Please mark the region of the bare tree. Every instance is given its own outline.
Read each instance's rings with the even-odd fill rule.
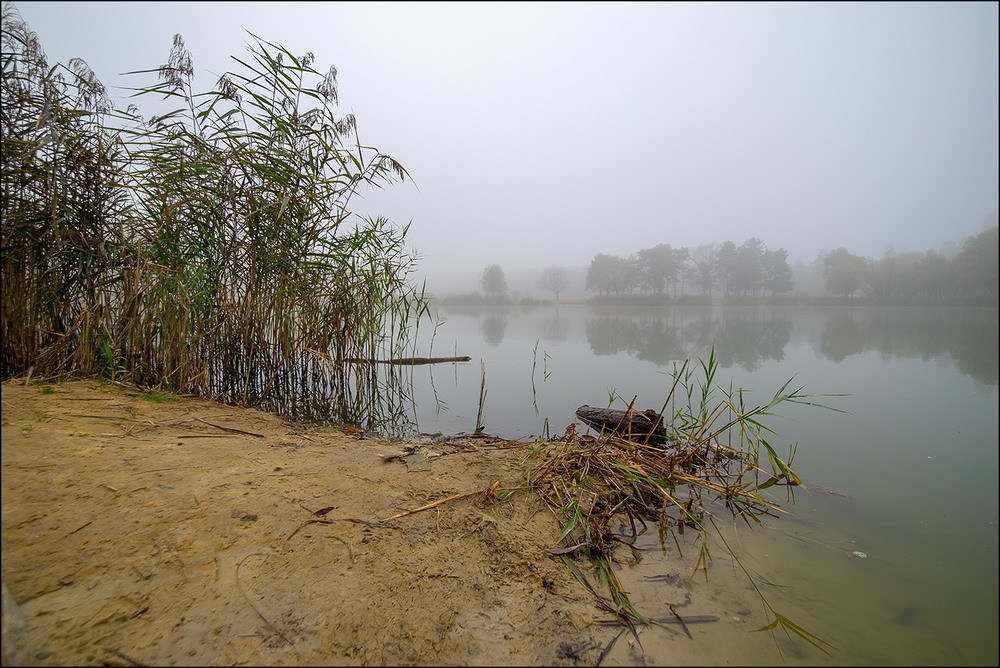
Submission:
[[[557,265],[553,265],[545,269],[542,274],[538,283],[539,288],[553,292],[556,300],[558,301],[560,292],[568,288],[569,284],[568,274],[565,268]]]

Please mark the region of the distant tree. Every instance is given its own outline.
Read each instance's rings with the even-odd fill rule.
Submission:
[[[685,268],[689,260],[690,250],[686,247],[673,249],[674,263],[676,268],[675,279],[673,282],[673,295],[676,300],[678,295],[677,284],[679,281],[681,294],[684,294],[684,283],[686,276]]]
[[[618,271],[616,275],[616,283],[619,292],[631,293],[642,285],[642,265],[640,259],[635,255],[631,255],[626,259],[622,260],[618,267]]]
[[[592,292],[596,292],[603,295],[608,294],[613,290],[613,282],[614,264],[621,259],[613,255],[602,254],[597,254],[592,260],[587,272],[585,283],[586,289]]]
[[[758,238],[754,237],[747,240],[737,248],[731,268],[730,281],[730,289],[736,290],[744,294],[751,292],[755,294],[762,286],[764,277],[762,260],[765,249],[763,241]]]
[[[480,280],[481,289],[488,295],[493,296],[500,296],[506,294],[508,288],[503,270],[499,264],[491,264],[484,270]]]
[[[941,252],[934,250],[929,250],[917,264],[916,268],[917,276],[917,289],[922,298],[932,301],[940,301],[949,297],[954,293],[955,283],[955,265],[946,258]]]
[[[556,300],[558,301],[560,292],[568,288],[569,284],[568,274],[565,268],[557,265],[553,265],[544,270],[539,280],[538,287],[553,292]]]
[[[894,295],[896,289],[897,275],[897,256],[894,250],[890,246],[884,253],[882,259],[869,261],[865,281],[868,286],[868,293],[877,300],[882,300]]]
[[[618,256],[603,254],[598,254],[593,259],[587,273],[586,280],[586,290],[603,294],[630,292],[638,283],[638,261],[634,258],[625,259]]]
[[[833,293],[842,295],[846,298],[850,297],[861,287],[863,278],[867,274],[868,264],[865,258],[850,254],[845,248],[841,247],[828,254],[824,260],[824,267],[823,276],[828,290]]]
[[[731,241],[726,241],[720,246],[716,255],[716,276],[718,277],[724,298],[728,297],[736,265],[737,246]]]
[[[657,293],[662,293],[666,285],[676,282],[679,267],[677,263],[677,255],[670,245],[661,243],[652,248],[640,250],[638,254],[638,266],[640,274],[639,285],[647,287]]]
[[[924,257],[922,253],[913,251],[898,254],[895,259],[894,280],[890,296],[894,299],[901,299],[907,301],[912,301],[917,299],[921,289],[920,285],[919,268]]]
[[[689,279],[698,288],[700,295],[709,295],[716,284],[716,268],[719,244],[705,244],[693,248],[689,254],[689,260],[686,266]]]
[[[811,295],[820,295],[827,292],[823,278],[823,261],[829,252],[823,249],[810,263],[800,259],[793,264],[793,279],[796,291]]]
[[[994,226],[975,236],[966,238],[958,254],[954,259],[957,284],[968,294],[973,295],[977,293],[989,296],[993,300],[997,299],[998,288],[998,227]]]
[[[792,271],[787,259],[787,252],[784,248],[774,251],[765,249],[761,261],[761,265],[763,277],[761,288],[771,291],[771,295],[788,292],[794,289],[794,282],[792,276]]]

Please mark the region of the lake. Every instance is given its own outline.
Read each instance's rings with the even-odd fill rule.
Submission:
[[[720,621],[690,626],[691,639],[678,630],[652,627],[639,636],[648,662],[664,664],[677,654],[699,663],[894,664],[998,664],[998,311],[994,308],[936,308],[596,307],[571,305],[530,308],[440,308],[437,328],[422,324],[417,355],[469,355],[473,361],[408,369],[411,394],[389,430],[452,434],[475,431],[483,371],[486,391],[482,417],[485,432],[515,440],[561,434],[575,420],[580,405],[624,407],[636,396],[635,408],[661,410],[673,381],[670,372],[685,360],[707,359],[713,348],[720,363],[717,384],[745,389],[748,403],[766,403],[787,380],[807,394],[847,394],[816,400],[846,413],[786,404],[763,423],[777,433],[769,440],[781,456],[798,445],[792,465],[806,489],[771,488],[767,491],[786,513],[754,529],[717,513],[721,533],[707,542],[712,561],[707,575],[694,569],[703,538],[696,534],[660,543],[656,535],[642,536],[643,561],[618,573],[640,613],[655,617],[670,616],[669,603],[684,615],[717,615]],[[829,655],[781,629],[754,633],[772,620],[763,603],[828,644]],[[634,665],[639,656],[622,637],[603,664]],[[683,586],[647,580],[674,570],[683,575]],[[731,556],[736,553],[760,590],[760,595]]]

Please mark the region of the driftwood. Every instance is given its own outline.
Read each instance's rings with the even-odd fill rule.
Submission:
[[[385,360],[377,360],[357,358],[351,358],[346,361],[350,363],[361,363],[399,365],[418,365],[457,362],[467,362],[472,359],[468,356],[460,356],[456,357],[419,357],[401,358]]]
[[[641,412],[634,410],[630,411],[627,416],[625,410],[605,409],[584,405],[577,409],[576,416],[587,425],[609,435],[613,433],[629,436],[634,439],[643,440],[648,434],[650,442],[663,443],[666,439],[666,432],[658,412],[650,409]]]
[[[657,411],[650,409],[640,412],[633,409],[629,414],[629,419],[626,419],[626,411],[620,410],[596,408],[584,405],[577,409],[576,416],[587,425],[607,435],[616,434],[638,442],[674,447],[684,444],[688,446],[696,446],[694,442],[680,438],[680,435],[673,433],[668,436]],[[697,447],[702,447],[718,456],[733,459],[742,459],[746,454],[711,440],[699,442]]]

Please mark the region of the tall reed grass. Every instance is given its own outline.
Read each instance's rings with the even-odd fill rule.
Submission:
[[[308,396],[321,406],[334,398],[363,403],[380,381],[372,365],[352,365],[348,360],[404,356],[416,325],[428,309],[422,291],[408,281],[416,259],[403,246],[407,231],[382,218],[361,218],[351,213],[350,200],[360,189],[402,182],[410,175],[396,160],[360,141],[354,116],[335,116],[338,91],[335,67],[319,72],[310,53],[298,58],[281,46],[256,37],[236,72],[221,76],[213,90],[194,92],[194,62],[181,37],[176,35],[165,66],[129,73],[147,82],[131,89],[134,102],[165,100],[174,109],[145,119],[136,104],[115,110],[99,80],[81,59],[49,67],[38,39],[9,4],[3,8],[2,159],[2,374],[5,379],[32,370],[39,376],[96,375],[174,391],[205,394],[273,409]]]

